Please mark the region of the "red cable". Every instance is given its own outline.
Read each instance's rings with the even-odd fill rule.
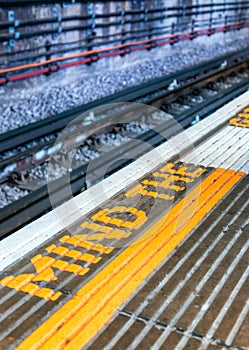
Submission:
[[[120,55],[124,55],[130,52],[140,51],[146,49],[150,49],[154,47],[161,47],[166,45],[175,43],[179,41],[184,41],[198,37],[205,36],[213,34],[210,30],[216,28],[215,33],[224,32],[249,27],[249,22],[237,22],[219,26],[215,26],[211,28],[207,27],[205,28],[201,28],[198,33],[193,33],[192,31],[172,34],[171,35],[163,36],[138,42],[133,42],[99,50],[93,50],[73,55],[59,57],[55,59],[32,64],[27,65],[23,66],[13,67],[9,69],[0,70],[0,74],[12,71],[23,69],[27,69],[36,66],[44,65],[44,63],[50,63],[57,62],[61,60],[66,60],[78,57],[85,56],[90,53],[94,54],[111,51],[115,48],[124,48],[128,46],[136,46],[140,43],[150,43],[149,45],[145,45],[136,47],[129,48],[128,50],[120,50],[113,52],[106,53],[102,55],[94,56],[90,58],[84,58],[83,60],[66,63],[60,65],[56,65],[28,73],[12,76],[0,79],[0,85],[3,85],[10,81],[12,82],[29,78],[66,68],[80,65],[85,64],[89,64],[100,59],[117,56]],[[154,41],[160,41],[165,38],[170,39],[162,42],[156,43]]]

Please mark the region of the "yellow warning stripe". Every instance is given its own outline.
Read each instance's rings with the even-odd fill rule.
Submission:
[[[65,304],[19,345],[17,349],[27,350],[36,349],[73,349],[71,350],[82,349],[112,317],[119,306],[127,300],[136,289],[167,256],[196,226],[202,219],[220,200],[245,174],[229,170],[217,169],[204,180],[199,186],[194,189],[153,226],[148,230],[132,245],[126,249],[90,281],[84,286]]]

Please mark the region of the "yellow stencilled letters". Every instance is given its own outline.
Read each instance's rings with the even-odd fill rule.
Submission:
[[[37,296],[43,298],[47,300],[54,300],[58,299],[62,292],[55,292],[49,288],[43,288],[32,282],[49,282],[57,280],[57,277],[55,276],[54,269],[59,269],[57,270],[73,273],[82,276],[86,274],[89,270],[89,268],[84,268],[80,265],[61,260],[57,260],[51,257],[38,254],[30,260],[37,273],[25,274],[21,274],[17,276],[8,276],[1,280],[0,283],[4,286],[28,293],[28,294]],[[50,246],[46,249],[51,252],[52,250]],[[56,245],[52,248],[56,249]]]
[[[124,206],[115,206],[114,208],[110,209],[105,209],[100,211],[96,214],[92,216],[92,218],[95,222],[97,220],[102,222],[106,224],[110,224],[114,225],[118,227],[123,227],[133,229],[138,229],[144,224],[147,219],[146,214],[145,212],[132,207],[128,208]],[[134,216],[137,218],[133,221],[124,221],[121,219],[115,218],[111,218],[110,215],[115,213],[123,213],[130,214],[130,216]]]
[[[155,191],[152,191],[147,188],[150,186],[159,186],[159,183],[154,181],[143,180],[142,183],[137,185],[129,191],[126,192],[126,197],[134,197],[137,195],[147,196],[155,198],[159,198],[167,200],[173,200],[174,198],[174,196],[170,196],[166,194],[161,194]]]
[[[98,252],[102,254],[109,254],[115,249],[112,247],[107,247],[101,244],[96,244],[90,241],[84,241],[80,239],[75,236],[71,236],[65,235],[60,240],[60,242],[69,244],[74,246],[75,247],[80,247],[85,249],[94,251]]]
[[[86,253],[82,253],[78,250],[72,249],[70,249],[64,246],[57,246],[53,244],[45,249],[47,250],[45,251],[51,252],[54,254],[60,255],[61,256],[65,256],[71,258],[75,260],[83,261],[89,264],[95,264],[101,260],[101,257],[96,257],[92,254]]]
[[[32,264],[36,270],[36,274],[32,273],[33,274],[23,274],[16,276],[8,276],[1,280],[0,283],[4,286],[28,293],[28,294],[38,296],[47,300],[54,300],[58,299],[61,294],[60,292],[55,293],[52,289],[48,288],[41,288],[36,284],[31,282],[35,282],[42,281],[49,282],[57,279],[54,274],[54,272],[51,267],[51,266],[55,260],[49,257],[42,257],[40,254],[31,259]]]
[[[175,175],[177,175],[175,174],[182,176],[179,180],[187,183],[195,181],[193,180],[199,177],[204,173],[206,172],[206,169],[200,167],[193,171],[189,171],[187,167],[185,166],[183,166],[176,170],[175,167],[176,166],[172,163],[169,163],[167,164],[161,168],[160,167],[160,172],[165,173],[169,173]],[[188,178],[190,177],[191,179]]]
[[[249,128],[249,118],[245,118],[237,117],[239,118],[235,118],[231,119],[230,124],[238,127]]]
[[[231,119],[229,124],[238,127],[249,128],[249,108],[245,108],[242,113],[238,113],[237,117]]]
[[[95,222],[90,222],[86,221],[81,224],[82,228],[88,229],[95,232],[92,234],[78,234],[76,237],[84,241],[90,242],[91,241],[101,241],[105,239],[113,239],[118,240],[129,237],[132,233],[132,231],[127,231],[127,228],[131,230],[133,229],[138,230],[147,220],[146,214],[145,212],[132,207],[128,208],[124,206],[115,206],[114,208],[108,209],[108,208],[101,210],[92,216],[91,219]],[[131,217],[135,217],[135,220],[123,220],[119,218],[119,214],[127,214]],[[100,225],[95,221],[104,223],[106,225]]]
[[[59,291],[57,292],[50,288],[42,287],[49,283],[58,279],[55,273],[56,270],[72,273],[79,276],[85,275],[90,269],[88,265],[98,263],[102,258],[104,254],[109,254],[115,249],[95,242],[100,242],[104,240],[120,240],[129,237],[136,230],[140,229],[148,219],[146,213],[142,210],[132,207],[127,207],[123,205],[116,205],[115,207],[102,209],[92,215],[90,219],[85,221],[80,225],[84,233],[71,236],[65,235],[59,239],[58,245],[52,244],[45,248],[46,255],[38,254],[31,259],[34,272],[4,277],[0,282],[1,285],[39,297],[48,300],[56,300],[63,294]],[[148,178],[143,179],[130,190],[126,192],[125,197],[134,197],[139,194],[146,196],[168,200],[174,200],[176,192],[181,192],[185,190],[187,184],[192,182],[203,174],[206,170],[200,167],[193,171],[184,166],[177,167],[172,163],[168,163],[152,174],[155,179]],[[164,190],[169,190],[169,192],[161,193]],[[157,188],[161,189],[161,192],[157,192]],[[71,264],[71,258],[75,263]],[[55,259],[54,255],[60,256]],[[80,251],[81,247],[85,251]]]
[[[169,163],[158,170],[151,175],[157,180],[142,180],[140,184],[137,185],[130,190],[126,193],[126,197],[134,197],[137,195],[147,196],[155,198],[160,198],[166,200],[174,200],[175,195],[170,195],[151,190],[150,187],[161,188],[175,192],[179,192],[185,190],[187,183],[191,183],[197,178],[201,176],[206,170],[200,167],[193,171],[188,171],[187,167],[182,166],[178,169],[175,169],[175,165],[173,163]],[[176,186],[176,182],[178,183]]]
[[[54,292],[52,289],[48,288],[41,288],[36,284],[32,283],[32,281],[35,276],[35,274],[23,274],[15,277],[11,276],[6,277],[0,281],[0,284],[7,287],[30,294],[32,296],[36,296],[42,298],[46,300],[56,300],[60,297],[61,293],[62,292]]]

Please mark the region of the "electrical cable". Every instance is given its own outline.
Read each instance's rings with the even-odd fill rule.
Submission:
[[[70,67],[93,62],[103,58],[111,57],[119,55],[124,55],[133,51],[148,49],[155,47],[159,47],[177,42],[192,39],[194,37],[202,36],[210,34],[210,27],[202,28],[196,33],[191,31],[178,33],[163,36],[151,39],[144,40],[102,49],[100,50],[93,50],[73,55],[65,56],[54,59],[32,64],[0,70],[0,74],[26,69],[39,67],[53,63],[56,63],[62,61],[82,57],[86,58],[80,61],[64,63],[60,65],[56,65],[52,67],[43,68],[38,71],[31,72],[15,76],[7,77],[0,79],[0,86],[10,81],[16,81],[51,72]],[[235,22],[220,26],[213,26],[211,34],[221,32],[249,27],[249,22],[242,23],[240,22]],[[85,57],[93,54],[95,54],[95,57]],[[166,41],[157,43],[154,41],[161,41],[167,39]],[[108,51],[118,50],[114,52],[110,52]],[[103,53],[103,56],[98,54]],[[147,45],[141,45],[143,44],[149,44]]]

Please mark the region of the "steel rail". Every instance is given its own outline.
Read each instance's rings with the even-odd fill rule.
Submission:
[[[169,75],[165,77],[159,78],[153,80],[108,96],[75,108],[38,121],[0,135],[0,154],[28,143],[32,141],[60,131],[70,122],[80,114],[106,104],[122,102],[134,101],[161,89],[167,89],[170,85],[175,80],[179,83],[185,84],[188,79],[193,77],[202,79],[214,75],[215,72],[220,72],[224,71],[229,67],[234,67],[249,57],[248,49],[242,49],[244,50],[230,54],[223,55],[210,61],[202,63],[196,66],[191,67]],[[225,68],[221,68],[221,66],[225,61],[227,65]]]
[[[111,164],[105,176],[109,176],[114,172],[130,163],[127,159],[133,159],[140,156],[150,150],[151,146],[155,147],[164,142],[173,135],[179,132],[179,128],[174,121],[161,123],[155,130],[150,130],[135,138],[144,141],[138,148],[136,140],[132,140],[122,146],[117,147],[109,153],[99,157],[91,162],[91,173],[87,175],[91,177],[92,185],[103,178],[102,169],[107,163]],[[49,210],[51,205],[46,184],[30,194],[7,206],[0,210],[2,213],[0,221],[0,238],[3,238],[14,232],[17,229],[37,218],[43,213]],[[177,121],[183,128],[188,126],[197,112],[200,117],[204,118],[227,102],[236,97],[249,88],[249,79],[248,77],[242,84],[238,83],[216,95],[204,101],[197,106],[191,111],[187,111],[181,114]],[[86,164],[74,170],[70,174],[72,193],[75,195],[87,187],[86,182],[86,172],[89,164]],[[50,184],[50,188],[62,202],[68,199],[65,195],[63,187],[65,183],[65,177],[61,177]],[[126,154],[126,160],[123,159],[122,154]],[[199,143],[204,141],[200,139]]]

